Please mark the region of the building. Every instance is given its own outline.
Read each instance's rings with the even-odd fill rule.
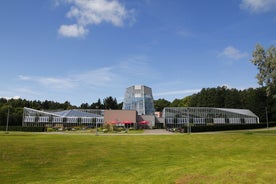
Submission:
[[[140,115],[154,115],[155,111],[154,108],[154,104],[152,92],[151,88],[148,87],[143,85],[136,85],[129,87],[126,90],[123,105],[123,110],[136,110],[139,116]]]
[[[232,109],[224,108],[202,107],[165,107],[162,113],[162,117],[158,117],[153,115],[138,115],[137,110],[115,110],[81,109],[77,109],[61,111],[42,111],[28,108],[24,108],[22,127],[72,127],[76,126],[89,127],[93,127],[102,126],[105,122],[119,126],[139,128],[142,124],[144,129],[146,127],[153,128],[151,127],[166,128],[175,128],[187,126],[201,126],[220,125],[243,124],[255,124],[259,123],[259,118],[254,113],[247,109]]]
[[[123,105],[123,110],[110,110],[88,109],[77,109],[61,111],[42,111],[28,108],[24,108],[22,126],[26,127],[30,126],[41,127],[71,127],[75,126],[94,127],[101,126],[105,123],[113,124],[116,126],[123,126],[129,128],[131,127],[136,128],[151,128],[155,127],[160,128],[175,128],[189,126],[203,126],[241,124],[255,124],[259,123],[259,117],[247,109],[233,109],[225,108],[203,107],[165,107],[162,113],[155,113],[152,92],[151,88],[143,85],[134,85],[126,89]]]
[[[23,112],[23,117],[22,126],[25,127],[69,127],[78,126],[95,127],[104,123],[104,112],[103,110],[91,109],[86,109],[82,110],[80,109],[76,109],[60,111],[42,111],[24,107]]]
[[[254,124],[259,123],[259,118],[254,113],[247,109],[234,109],[224,108],[202,107],[166,107],[163,111],[163,115],[165,127],[169,128],[173,128],[185,126],[189,123],[194,126],[201,125],[210,125],[219,124],[223,125],[230,124]]]
[[[136,127],[137,123],[137,111],[135,110],[105,110],[104,113],[104,123],[109,123],[119,125],[121,125],[125,127]]]

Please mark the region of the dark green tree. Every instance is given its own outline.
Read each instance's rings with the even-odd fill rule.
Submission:
[[[182,100],[180,99],[174,99],[170,105],[172,107],[183,107],[182,102]]]
[[[88,103],[82,103],[80,106],[81,109],[89,109],[90,108]]]
[[[161,111],[162,111],[164,107],[169,107],[171,103],[169,102],[171,101],[165,100],[163,97],[162,99],[154,100],[154,106],[155,110],[160,112]]]
[[[92,109],[104,109],[104,107],[102,103],[101,104],[101,99],[99,98],[97,102],[92,103],[90,107]]]
[[[114,98],[110,96],[108,97],[106,97],[103,101],[104,109],[118,109],[118,106],[116,98]]]

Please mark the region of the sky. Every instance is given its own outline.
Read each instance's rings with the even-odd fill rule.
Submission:
[[[2,0],[0,7],[0,67],[0,97],[9,98],[20,98],[30,100],[48,100],[62,102],[68,101],[75,106],[84,103],[92,103],[110,96],[115,98],[122,103],[126,87],[142,84],[152,88],[154,100],[162,98],[171,101],[199,92],[202,88],[210,88],[220,86],[226,86],[230,88],[243,89],[259,87],[255,76],[258,72],[257,68],[249,61],[257,43],[266,48],[276,44],[276,0],[140,0],[23,0]]]

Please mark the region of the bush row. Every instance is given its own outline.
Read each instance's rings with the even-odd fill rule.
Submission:
[[[203,126],[192,126],[191,129],[192,132],[197,132],[214,131],[233,130],[239,130],[250,129],[263,128],[267,127],[267,124],[265,123],[261,123],[259,124],[243,124],[223,125],[219,125]],[[269,123],[269,127],[273,127],[276,126],[276,124],[274,121],[273,123]],[[184,131],[187,132],[187,128],[185,126]]]
[[[14,126],[9,126],[8,129],[8,131],[16,131],[31,132],[44,132],[46,130],[45,127],[30,127]],[[0,131],[6,131],[6,126],[0,126]]]

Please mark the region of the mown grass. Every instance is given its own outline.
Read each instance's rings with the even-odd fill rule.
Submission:
[[[150,135],[146,136],[140,135],[108,136],[82,135],[64,135],[31,133],[18,133],[12,132],[8,134],[0,131],[0,182],[3,183],[159,183],[254,183],[271,183],[275,182],[276,165],[276,138],[275,134],[263,132],[248,134],[243,132],[232,134],[196,134],[188,135],[184,134],[172,135]]]

